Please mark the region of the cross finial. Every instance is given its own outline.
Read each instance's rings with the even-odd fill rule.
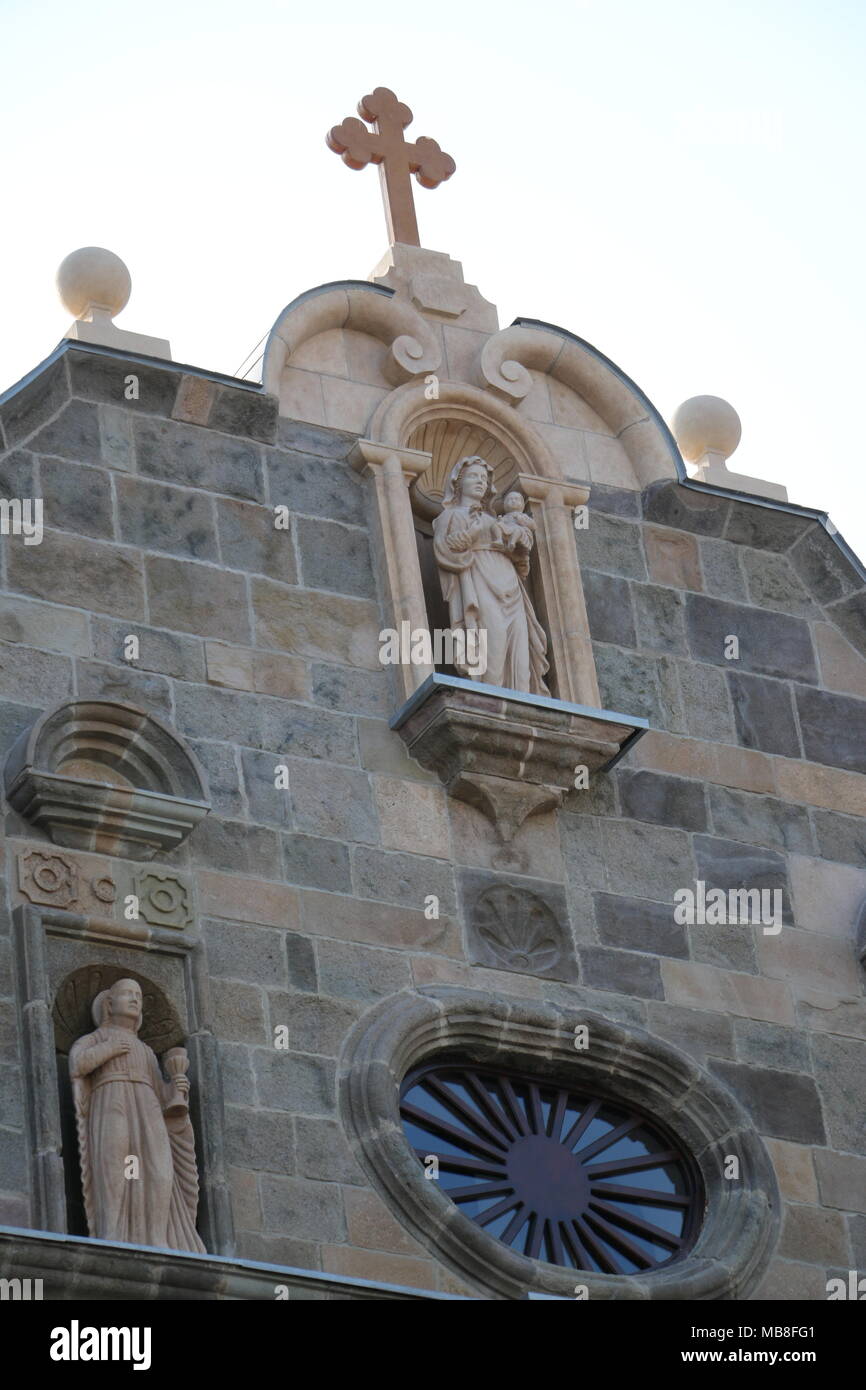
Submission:
[[[359,101],[358,112],[362,118],[373,125],[373,131],[353,116],[331,129],[326,138],[329,148],[341,155],[348,168],[361,169],[371,162],[379,165],[381,187],[390,241],[420,246],[410,179],[412,173],[423,187],[434,188],[454,174],[456,166],[451,156],[443,152],[435,140],[420,136],[414,143],[406,142],[403,132],[413,119],[412,111],[389,88],[379,87]]]

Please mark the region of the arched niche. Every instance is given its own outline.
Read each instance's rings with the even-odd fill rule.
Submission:
[[[23,818],[44,832],[58,845],[145,860],[179,845],[210,809],[204,774],[192,752],[170,728],[152,715],[122,701],[72,700],[47,713],[23,733],[10,752],[4,774],[7,799]]]

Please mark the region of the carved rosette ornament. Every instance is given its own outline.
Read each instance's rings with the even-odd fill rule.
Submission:
[[[471,915],[471,929],[488,963],[502,969],[536,975],[556,975],[563,956],[562,928],[548,905],[536,894],[510,884],[490,886],[477,897]]]
[[[79,892],[77,867],[70,860],[62,856],[31,849],[18,857],[18,874],[20,891],[33,903],[48,904],[60,908],[68,907],[77,901]]]

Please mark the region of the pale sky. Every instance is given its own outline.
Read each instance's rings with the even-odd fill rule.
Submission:
[[[437,191],[415,190],[422,243],[462,261],[465,277],[498,305],[503,325],[519,315],[555,322],[593,343],[632,376],[666,417],[688,396],[707,392],[730,399],[743,421],[743,441],[730,467],[786,484],[791,501],[825,509],[861,557],[866,557],[865,452],[861,423],[865,309],[866,4],[861,0],[500,0],[328,1],[317,6],[265,0],[143,0],[139,4],[82,0],[0,0],[3,71],[0,112],[4,134],[0,390],[18,380],[53,349],[70,321],[55,295],[54,271],[66,253],[82,245],[106,245],[131,269],[134,293],[117,326],[170,339],[175,360],[233,374],[291,298],[322,281],[366,277],[387,247],[377,171],[350,172],[325,146],[323,135],[377,85],[391,86],[416,114],[408,135],[432,135],[457,160],[457,174]]]

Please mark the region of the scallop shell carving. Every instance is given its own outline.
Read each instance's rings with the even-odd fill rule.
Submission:
[[[496,885],[483,891],[476,900],[474,912],[474,927],[480,939],[502,968],[533,974],[544,974],[556,968],[561,956],[561,930],[555,915],[541,898],[527,890],[509,885]]]

